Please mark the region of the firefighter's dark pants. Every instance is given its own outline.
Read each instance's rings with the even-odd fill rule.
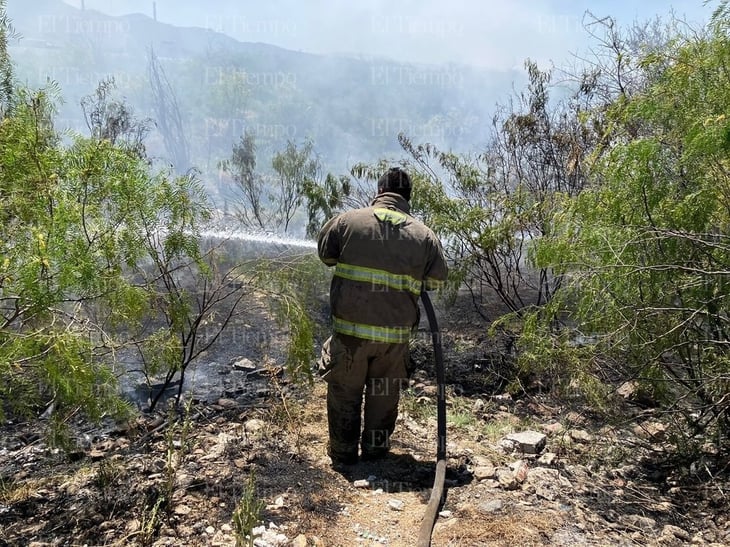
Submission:
[[[394,430],[397,417],[400,386],[407,379],[406,365],[409,353],[408,343],[393,344],[372,341],[335,333],[323,345],[321,357],[318,363],[320,374],[328,384],[327,405],[329,432],[329,454],[333,461],[350,461],[357,459],[358,444],[361,444],[363,458],[375,458],[385,455],[390,447],[390,436]],[[361,422],[364,393],[364,415]]]

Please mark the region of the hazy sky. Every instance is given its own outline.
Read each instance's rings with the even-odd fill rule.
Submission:
[[[366,0],[349,2],[332,0],[272,0],[264,1],[220,0],[155,0],[158,20],[176,25],[207,27],[230,35],[240,40],[272,43],[289,49],[320,53],[341,53],[383,56],[397,60],[430,63],[456,62],[503,69],[521,66],[527,57],[542,63],[564,64],[570,60],[571,54],[585,48],[588,38],[582,24],[587,9],[597,16],[611,15],[623,24],[666,16],[673,10],[676,15],[693,23],[702,24],[707,21],[717,1],[705,6],[703,0],[576,0]],[[153,0],[84,0],[86,6],[110,14],[143,13],[152,16]],[[64,0],[78,8],[83,0]]]

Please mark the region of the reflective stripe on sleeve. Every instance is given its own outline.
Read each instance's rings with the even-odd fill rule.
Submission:
[[[392,289],[409,291],[417,295],[421,292],[422,283],[411,276],[404,274],[396,274],[383,270],[352,265],[342,263],[338,263],[335,270],[334,275],[349,280],[379,285],[388,287]]]
[[[333,316],[333,323],[334,331],[341,334],[362,338],[379,342],[390,343],[406,343],[410,340],[412,329],[411,327],[385,327],[351,322]]]

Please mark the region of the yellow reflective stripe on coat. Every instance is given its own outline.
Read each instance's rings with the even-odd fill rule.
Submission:
[[[336,264],[334,275],[349,280],[386,286],[393,289],[400,290],[407,290],[417,295],[421,293],[422,282],[406,274],[395,274],[384,270],[341,263]]]
[[[384,208],[376,208],[372,211],[378,220],[392,224],[397,226],[398,225],[405,223],[408,217],[405,213],[396,210]]]
[[[384,327],[380,326],[356,323],[333,317],[333,327],[335,332],[342,334],[384,343],[406,343],[410,340],[412,329],[411,327]]]

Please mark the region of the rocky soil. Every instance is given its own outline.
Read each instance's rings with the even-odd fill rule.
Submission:
[[[68,452],[49,447],[43,437],[42,422],[4,424],[0,444],[0,545],[174,545],[231,546],[244,544],[243,529],[252,528],[254,546],[414,546],[434,478],[436,437],[435,389],[426,335],[413,352],[418,367],[403,398],[392,453],[387,459],[334,470],[326,456],[325,386],[318,380],[311,386],[290,385],[273,364],[258,374],[268,379],[268,389],[256,388],[255,396],[222,396],[213,401],[196,400],[180,411],[145,413],[128,424],[71,424],[79,447]],[[442,310],[448,377],[448,466],[445,497],[433,532],[433,546],[528,545],[730,545],[730,485],[728,464],[711,455],[687,462],[674,458],[668,450],[665,425],[653,411],[626,403],[612,423],[599,420],[588,410],[543,396],[512,397],[501,392],[499,351],[463,313],[449,316]]]

